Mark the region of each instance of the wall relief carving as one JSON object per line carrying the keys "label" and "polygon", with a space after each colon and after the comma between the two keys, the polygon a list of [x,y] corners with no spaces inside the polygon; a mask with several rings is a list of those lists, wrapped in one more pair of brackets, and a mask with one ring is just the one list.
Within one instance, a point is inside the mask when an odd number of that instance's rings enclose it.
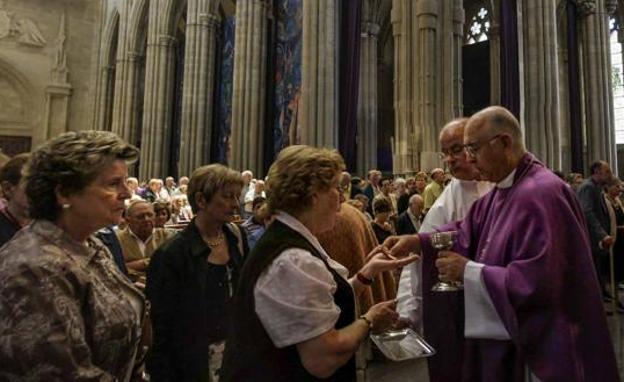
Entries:
{"label": "wall relief carving", "polygon": [[0,0],[0,39],[12,39],[20,44],[29,46],[40,47],[45,46],[47,42],[36,23],[31,19],[27,17],[21,17],[7,10],[6,1]]}
{"label": "wall relief carving", "polygon": [[6,78],[0,76],[0,106],[0,122],[22,123],[25,122],[25,109],[21,95],[12,83]]}

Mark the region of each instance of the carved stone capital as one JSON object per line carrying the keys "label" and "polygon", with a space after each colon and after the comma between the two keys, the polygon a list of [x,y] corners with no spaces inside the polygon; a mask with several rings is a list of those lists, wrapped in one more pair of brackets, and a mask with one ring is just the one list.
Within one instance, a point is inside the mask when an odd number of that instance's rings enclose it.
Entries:
{"label": "carved stone capital", "polygon": [[199,15],[199,23],[204,26],[206,26],[211,29],[216,29],[219,25],[219,20],[217,16],[213,14],[205,13],[203,13]]}
{"label": "carved stone capital", "polygon": [[577,13],[581,16],[588,16],[595,13],[596,11],[596,0],[573,0],[577,8]]}
{"label": "carved stone capital", "polygon": [[608,14],[611,15],[615,12],[616,9],[618,4],[618,0],[605,0],[605,9]]}
{"label": "carved stone capital", "polygon": [[158,45],[165,47],[173,47],[176,41],[175,37],[167,35],[162,35],[158,36]]}
{"label": "carved stone capital", "polygon": [[380,31],[380,27],[379,24],[375,23],[366,22],[362,24],[361,32],[361,36],[364,37],[371,37],[376,38]]}

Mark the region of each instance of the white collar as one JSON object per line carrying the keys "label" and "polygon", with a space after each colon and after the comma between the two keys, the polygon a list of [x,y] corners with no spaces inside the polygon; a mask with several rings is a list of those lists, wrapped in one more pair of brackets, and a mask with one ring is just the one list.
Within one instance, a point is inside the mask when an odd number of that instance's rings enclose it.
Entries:
{"label": "white collar", "polygon": [[496,187],[502,189],[509,188],[513,185],[514,179],[516,173],[516,169],[514,169],[508,176],[501,181],[496,184]]}
{"label": "white collar", "polygon": [[310,232],[308,228],[304,225],[297,219],[291,215],[283,211],[279,211],[276,216],[276,219],[302,235],[305,239],[309,241],[320,254],[328,260],[329,256],[325,251],[316,237]]}

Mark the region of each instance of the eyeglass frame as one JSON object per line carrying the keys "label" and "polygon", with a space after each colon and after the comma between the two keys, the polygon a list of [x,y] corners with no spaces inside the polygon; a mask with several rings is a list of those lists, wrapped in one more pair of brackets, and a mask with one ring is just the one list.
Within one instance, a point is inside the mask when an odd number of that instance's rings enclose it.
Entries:
{"label": "eyeglass frame", "polygon": [[461,154],[465,152],[465,148],[464,145],[453,145],[450,149],[446,150],[442,150],[438,153],[439,159],[443,160],[450,156],[451,157],[457,159],[461,158]]}
{"label": "eyeglass frame", "polygon": [[480,150],[487,144],[498,138],[499,138],[505,134],[500,133],[502,134],[497,134],[483,142],[479,144],[477,142],[473,143],[465,144],[463,147],[468,157],[472,158],[476,158],[477,155]]}

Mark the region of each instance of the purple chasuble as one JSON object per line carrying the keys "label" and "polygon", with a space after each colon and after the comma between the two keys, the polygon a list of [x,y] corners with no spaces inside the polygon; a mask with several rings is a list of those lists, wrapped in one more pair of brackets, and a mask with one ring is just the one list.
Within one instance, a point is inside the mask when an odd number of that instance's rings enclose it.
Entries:
{"label": "purple chasuble", "polygon": [[[485,264],[482,275],[488,293],[512,340],[508,341],[484,339],[467,339],[463,379],[467,381],[523,381],[525,364],[540,381],[619,381],[613,347],[608,330],[597,279],[593,265],[586,226],[583,214],[573,190],[546,168],[530,154],[526,154],[517,167],[513,186],[505,189],[497,188],[476,202],[464,220],[439,227],[439,231],[458,230],[458,239],[453,250],[479,263]],[[429,234],[420,234],[423,253],[423,274],[431,274],[437,251],[431,247]]]}

